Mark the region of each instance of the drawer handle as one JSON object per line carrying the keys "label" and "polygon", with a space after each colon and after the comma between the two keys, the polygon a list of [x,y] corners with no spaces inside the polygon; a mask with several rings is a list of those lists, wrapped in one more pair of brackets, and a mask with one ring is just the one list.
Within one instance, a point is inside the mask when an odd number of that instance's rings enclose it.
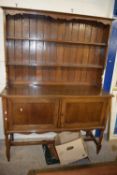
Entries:
{"label": "drawer handle", "polygon": [[5,117],[5,121],[7,121],[7,117]]}
{"label": "drawer handle", "polygon": [[24,111],[23,110],[23,108],[20,108],[20,112]]}
{"label": "drawer handle", "polygon": [[67,149],[68,151],[74,149],[74,146],[71,146],[67,147]]}
{"label": "drawer handle", "polygon": [[7,115],[7,111],[5,111],[4,114]]}

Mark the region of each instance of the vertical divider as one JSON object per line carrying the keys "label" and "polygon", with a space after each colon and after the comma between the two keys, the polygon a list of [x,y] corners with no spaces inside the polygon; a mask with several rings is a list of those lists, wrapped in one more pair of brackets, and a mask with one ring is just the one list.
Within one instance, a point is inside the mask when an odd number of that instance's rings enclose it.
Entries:
{"label": "vertical divider", "polygon": [[[38,54],[37,49],[37,42],[39,42],[35,40],[35,63],[36,67],[35,70],[36,68],[35,77],[35,81],[38,82],[38,80],[37,73],[39,68],[37,60],[37,52]],[[38,20],[38,16],[36,16],[36,30],[35,28],[36,32],[36,37],[38,40],[37,35],[37,30]]]}
{"label": "vertical divider", "polygon": [[[14,66],[13,70],[14,68],[14,81],[16,81],[16,66]],[[15,39],[13,40],[14,44],[14,62],[16,62],[15,53]],[[15,36],[15,16],[14,18],[14,38]]]}
{"label": "vertical divider", "polygon": [[[29,17],[29,64],[31,64],[30,57],[30,14]],[[30,81],[31,76],[30,67],[28,67],[28,80]]]}
{"label": "vertical divider", "polygon": [[[21,40],[21,60],[22,66],[24,64],[23,61],[23,46],[24,40]],[[23,16],[21,16],[21,38],[23,38]],[[26,75],[24,68],[23,67],[23,71],[21,67],[22,74],[21,72],[22,76],[22,81],[23,81]]]}
{"label": "vertical divider", "polygon": [[[55,53],[56,57],[56,63],[58,66],[56,68],[56,74],[55,81],[57,82],[58,81],[59,83],[61,75],[60,72],[61,74],[60,69],[59,60],[57,52],[58,48],[59,47],[57,43],[56,44],[56,55]],[[57,34],[56,38],[58,41],[58,36],[59,26],[57,23]]]}
{"label": "vertical divider", "polygon": [[[44,49],[45,45],[44,38],[44,31],[45,21],[45,17],[43,15],[43,19],[42,17],[43,21],[42,27],[43,25],[42,29],[43,33],[42,37],[43,41],[42,54],[42,65],[44,62]],[[44,79],[44,73],[43,68],[40,68],[41,72],[42,79],[41,80],[43,83]]]}

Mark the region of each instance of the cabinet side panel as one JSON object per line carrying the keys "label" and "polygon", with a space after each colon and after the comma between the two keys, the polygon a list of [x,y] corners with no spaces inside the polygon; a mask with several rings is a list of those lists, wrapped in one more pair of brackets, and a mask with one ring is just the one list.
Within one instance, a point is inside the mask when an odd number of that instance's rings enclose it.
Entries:
{"label": "cabinet side panel", "polygon": [[3,115],[4,129],[4,133],[6,133],[8,129],[8,110],[7,99],[3,97],[2,98],[2,105]]}

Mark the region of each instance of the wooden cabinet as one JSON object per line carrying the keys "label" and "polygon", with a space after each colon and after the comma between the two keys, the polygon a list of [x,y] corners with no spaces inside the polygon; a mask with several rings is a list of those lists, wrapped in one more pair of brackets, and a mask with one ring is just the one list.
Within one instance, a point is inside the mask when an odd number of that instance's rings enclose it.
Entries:
{"label": "wooden cabinet", "polygon": [[89,97],[91,98],[83,97],[85,98],[81,98],[75,99],[76,98],[63,99],[62,102],[61,120],[61,124],[63,128],[69,129],[73,128],[75,129],[80,128],[85,130],[90,128],[94,129],[105,125],[105,118],[107,107],[108,109],[109,102],[108,98],[101,98]]}
{"label": "wooden cabinet", "polygon": [[[26,134],[35,132],[37,133],[53,131],[59,132],[68,130],[73,131],[77,131],[82,130],[86,131],[86,135],[90,135],[97,145],[97,151],[99,152],[107,119],[111,97],[111,94],[107,93],[102,90],[102,77],[105,65],[108,46],[108,41],[112,19],[79,15],[45,11],[38,11],[8,8],[4,8],[5,22],[5,48],[7,83],[6,87],[1,94],[3,103],[4,123],[6,146],[6,152],[8,160],[10,159],[10,146],[15,145],[38,144],[50,142],[49,141],[27,142],[19,142],[15,141],[13,135],[16,133]],[[98,141],[92,134],[93,129],[101,129],[101,134]]]}
{"label": "wooden cabinet", "polygon": [[8,100],[8,110],[9,119],[8,117],[9,126],[9,130],[20,131],[28,131],[32,130],[32,132],[36,132],[36,128],[50,130],[55,129],[57,126],[58,119],[58,115],[59,101],[55,99],[47,98],[36,99],[30,98],[13,98]]}
{"label": "wooden cabinet", "polygon": [[8,102],[7,107],[8,105],[8,119],[7,121],[8,125],[7,129],[16,132],[29,132],[27,131],[35,132],[54,131],[69,130],[78,130],[82,129],[86,130],[92,128],[92,129],[104,127],[106,121],[105,118],[106,113],[109,106],[109,98],[91,97],[93,98],[85,97],[80,97],[78,98],[61,98],[57,99],[49,98],[36,98],[38,99],[32,98],[11,98],[7,100]]}

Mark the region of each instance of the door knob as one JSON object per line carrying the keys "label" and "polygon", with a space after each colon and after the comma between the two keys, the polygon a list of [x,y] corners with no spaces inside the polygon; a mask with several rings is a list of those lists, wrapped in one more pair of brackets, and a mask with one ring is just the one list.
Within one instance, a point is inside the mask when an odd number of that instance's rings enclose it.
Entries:
{"label": "door knob", "polygon": [[7,115],[7,111],[5,111],[4,114]]}
{"label": "door knob", "polygon": [[24,111],[23,110],[23,108],[20,108],[20,112]]}
{"label": "door knob", "polygon": [[5,117],[5,121],[7,121],[7,117]]}

